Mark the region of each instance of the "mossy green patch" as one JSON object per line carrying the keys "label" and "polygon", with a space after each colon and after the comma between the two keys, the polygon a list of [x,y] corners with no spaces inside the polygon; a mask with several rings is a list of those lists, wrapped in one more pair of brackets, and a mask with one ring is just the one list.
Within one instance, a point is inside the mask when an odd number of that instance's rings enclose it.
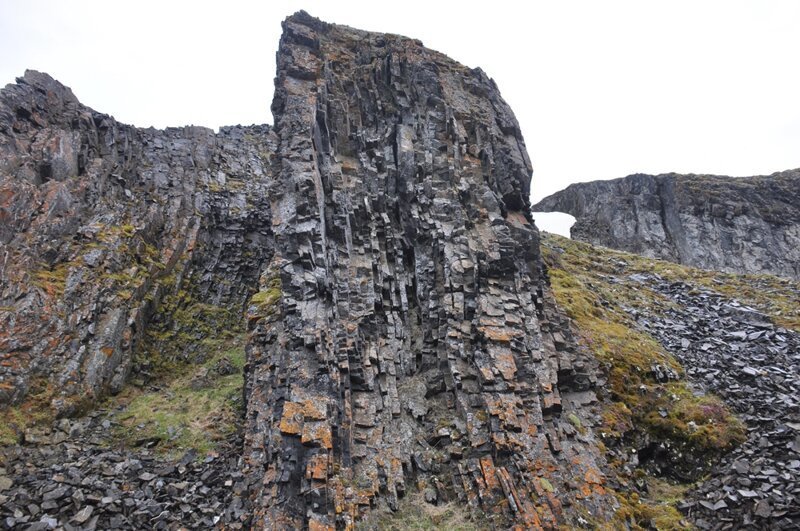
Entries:
{"label": "mossy green patch", "polygon": [[668,384],[666,389],[673,406],[657,413],[650,410],[646,419],[646,424],[651,431],[671,440],[684,440],[689,447],[702,450],[716,448],[724,451],[743,442],[746,438],[746,429],[743,423],[733,415],[721,400],[713,396],[692,394],[683,383]]}
{"label": "mossy green patch", "polygon": [[280,300],[282,292],[282,286],[280,276],[274,271],[272,275],[262,278],[260,282],[261,288],[250,298],[250,304],[258,306],[260,310],[270,312]]}
{"label": "mossy green patch", "polygon": [[[164,289],[172,288],[172,291],[162,297],[157,314],[146,332],[146,337],[140,349],[139,357],[160,368],[170,370],[172,364],[202,360],[208,351],[239,335],[243,328],[243,317],[235,307],[202,303],[191,289],[174,288],[177,276],[173,274],[161,279]],[[192,278],[184,279],[184,285],[193,286]]]}
{"label": "mossy green patch", "polygon": [[[132,445],[141,440],[159,440],[157,450],[165,452],[182,452],[192,448],[203,454],[215,449],[216,445],[227,438],[235,429],[241,414],[240,406],[245,358],[242,336],[227,344],[228,349],[216,351],[203,365],[185,365],[180,372],[162,376],[155,386],[148,386],[148,390],[142,391],[129,386],[112,402],[123,409],[116,414],[116,420],[119,424],[116,434],[122,442]],[[233,372],[229,374],[220,374],[218,368],[232,366]]]}
{"label": "mossy green patch", "polygon": [[50,296],[56,298],[60,298],[64,293],[66,284],[66,280],[70,267],[74,265],[69,262],[62,262],[49,267],[42,267],[33,273],[33,284],[44,291]]}
{"label": "mossy green patch", "polygon": [[592,522],[594,529],[609,531],[620,529],[628,529],[632,531],[641,531],[655,529],[659,531],[684,531],[694,529],[694,527],[677,508],[677,504],[682,500],[689,486],[654,478],[647,478],[646,485],[647,497],[643,497],[634,492],[626,493],[612,491],[620,505],[610,522]]}
{"label": "mossy green patch", "polygon": [[39,426],[48,427],[54,421],[54,415],[49,403],[54,396],[53,387],[41,378],[33,378],[30,382],[29,393],[21,404],[0,409],[0,446],[12,445],[18,443],[22,434],[28,429]]}

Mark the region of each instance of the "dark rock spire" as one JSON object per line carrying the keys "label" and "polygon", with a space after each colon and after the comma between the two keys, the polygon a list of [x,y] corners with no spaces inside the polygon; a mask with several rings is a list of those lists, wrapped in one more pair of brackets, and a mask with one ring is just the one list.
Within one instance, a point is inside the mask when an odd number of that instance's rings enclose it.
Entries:
{"label": "dark rock spire", "polygon": [[271,300],[271,305],[251,304],[245,457],[252,480],[255,526],[321,529],[352,525],[357,517],[382,500],[392,508],[408,490],[422,487],[431,500],[460,499],[504,525],[513,521],[526,528],[553,527],[564,521],[562,506],[580,501],[595,512],[607,503],[597,450],[561,419],[563,408],[580,408],[568,391],[588,391],[593,376],[564,335],[570,334],[556,318],[541,269],[537,231],[527,210],[531,167],[518,124],[493,83],[482,71],[469,69],[411,39],[322,23],[302,12],[286,19],[279,50],[274,109],[280,166],[270,195],[276,249],[258,301]]}

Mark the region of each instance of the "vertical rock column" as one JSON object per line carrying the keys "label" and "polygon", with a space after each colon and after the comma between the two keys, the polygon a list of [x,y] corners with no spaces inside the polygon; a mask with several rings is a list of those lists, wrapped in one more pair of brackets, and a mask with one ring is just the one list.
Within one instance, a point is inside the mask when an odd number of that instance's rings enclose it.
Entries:
{"label": "vertical rock column", "polygon": [[560,326],[550,322],[545,281],[541,278],[537,231],[527,211],[531,167],[516,120],[493,83],[481,70],[470,70],[408,38],[364,32],[321,22],[301,12],[286,20],[279,50],[274,110],[281,170],[271,197],[276,246],[274,259],[251,306],[246,392],[247,410],[245,457],[251,479],[254,525],[271,527],[348,528],[370,508],[383,503],[394,509],[408,490],[420,488],[431,503],[460,499],[502,526],[514,523],[527,528],[555,527],[567,518],[561,505],[581,503],[596,513],[607,501],[595,449],[560,418],[563,393],[568,385],[586,391],[591,382],[576,385],[577,353],[565,345]]}

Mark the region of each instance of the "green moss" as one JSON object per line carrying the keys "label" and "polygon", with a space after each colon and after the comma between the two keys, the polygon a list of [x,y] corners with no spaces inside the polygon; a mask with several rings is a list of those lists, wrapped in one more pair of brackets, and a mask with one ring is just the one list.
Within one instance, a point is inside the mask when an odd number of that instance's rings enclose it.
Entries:
{"label": "green moss", "polygon": [[129,300],[131,299],[133,295],[131,291],[129,290],[122,290],[117,293],[118,297],[123,300]]}
{"label": "green moss", "polygon": [[131,237],[136,233],[136,229],[133,225],[127,224],[123,224],[118,227],[120,233],[126,237]]}
{"label": "green moss", "polygon": [[29,384],[29,393],[21,404],[0,409],[0,446],[4,446],[18,443],[22,434],[28,429],[39,426],[49,426],[54,420],[53,412],[50,406],[50,402],[54,395],[52,386],[45,380],[41,378],[33,378]]}
{"label": "green moss", "polygon": [[569,413],[567,417],[569,421],[575,428],[579,430],[583,430],[582,422],[580,420],[578,416],[573,413]]}
{"label": "green moss", "polygon": [[44,267],[38,270],[33,273],[33,284],[44,291],[49,295],[56,298],[60,298],[64,293],[66,282],[66,278],[70,269],[74,264],[67,262],[62,262],[49,267]]}
{"label": "green moss", "polygon": [[677,504],[681,501],[689,487],[653,478],[647,478],[647,498],[642,498],[636,493],[623,493],[610,490],[621,505],[610,522],[593,522],[593,529],[604,530],[628,529],[632,531],[640,531],[654,529],[661,531],[682,531],[694,529],[677,508]]}
{"label": "green moss", "polygon": [[281,293],[280,289],[268,289],[270,290],[256,292],[252,297],[250,303],[263,307],[267,307],[272,305],[280,299]]}
{"label": "green moss", "polygon": [[704,451],[715,449],[725,451],[743,442],[746,438],[746,428],[717,397],[704,395],[697,396],[689,391],[686,386],[678,383],[667,386],[672,406],[658,413],[649,412],[645,421],[650,430],[668,439],[684,441],[689,448]]}
{"label": "green moss", "polygon": [[98,224],[94,225],[97,230],[96,234],[99,241],[105,243],[111,243],[122,238],[129,239],[136,235],[137,231],[136,227],[129,223],[123,223],[115,225]]}
{"label": "green moss", "polygon": [[275,309],[278,302],[280,301],[282,293],[282,285],[280,277],[277,271],[270,271],[261,276],[260,283],[260,290],[253,295],[250,300],[250,306],[256,306],[260,311],[260,313],[272,313]]}
{"label": "green moss", "polygon": [[[165,370],[171,370],[174,364],[205,359],[208,351],[237,336],[243,330],[243,317],[236,308],[200,302],[191,289],[174,289],[178,277],[174,273],[158,280],[162,288],[175,290],[162,296],[157,314],[146,332],[146,337],[137,356]],[[190,286],[195,285],[193,278],[185,278],[183,284]]]}
{"label": "green moss", "polygon": [[601,435],[617,439],[621,438],[625,434],[633,429],[633,414],[624,402],[612,402],[604,407],[601,417]]}
{"label": "green moss", "polygon": [[[243,340],[241,336],[229,344],[227,350],[219,350],[200,366],[184,366],[181,371],[171,373],[181,375],[170,379],[166,374],[159,387],[142,392],[130,387],[114,400],[115,407],[124,406],[115,419],[120,423],[115,435],[125,444],[135,444],[137,440],[156,439],[160,441],[157,449],[162,452],[183,452],[192,448],[203,454],[214,450],[216,446],[235,430],[241,413],[237,404],[241,396],[243,381],[242,373],[245,362]],[[224,357],[236,369],[233,374],[221,376],[214,372],[216,366]],[[207,385],[198,385],[196,379],[206,374]]]}

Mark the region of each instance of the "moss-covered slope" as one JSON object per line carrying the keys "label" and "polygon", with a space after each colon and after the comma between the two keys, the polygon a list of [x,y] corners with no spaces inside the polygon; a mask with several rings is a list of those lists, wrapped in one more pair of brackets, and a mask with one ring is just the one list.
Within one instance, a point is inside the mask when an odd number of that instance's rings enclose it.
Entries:
{"label": "moss-covered slope", "polygon": [[[759,439],[761,430],[781,428],[763,423],[764,415],[752,414],[771,405],[769,396],[781,394],[772,388],[774,378],[752,379],[753,390],[736,389],[735,381],[742,376],[792,370],[791,345],[797,336],[800,307],[800,286],[795,282],[766,275],[748,276],[705,271],[544,234],[542,247],[555,297],[573,321],[583,345],[595,354],[608,375],[601,427],[610,464],[616,471],[621,485],[617,492],[623,505],[616,518],[644,528],[682,528],[689,523],[676,511],[683,491],[690,489],[681,507],[691,520],[705,524],[712,515],[743,522],[759,506],[730,487],[739,505],[729,498],[724,482],[715,478],[721,473],[743,467],[736,456],[760,451],[762,459],[791,463],[791,455],[769,453]],[[740,367],[750,359],[775,351],[762,367]],[[780,382],[790,390],[796,382],[784,377]],[[796,410],[786,407],[789,417]],[[750,481],[745,476],[734,481]],[[793,501],[785,504],[790,512]]]}

